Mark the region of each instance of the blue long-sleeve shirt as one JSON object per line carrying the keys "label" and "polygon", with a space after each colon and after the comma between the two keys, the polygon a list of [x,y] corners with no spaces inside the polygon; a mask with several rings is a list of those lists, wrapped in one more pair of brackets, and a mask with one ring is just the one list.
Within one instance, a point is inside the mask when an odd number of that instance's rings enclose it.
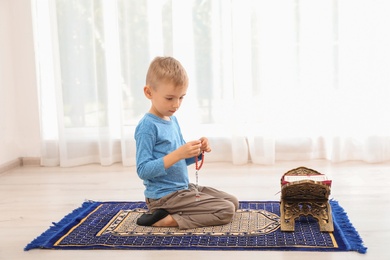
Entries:
{"label": "blue long-sleeve shirt", "polygon": [[189,180],[187,166],[195,162],[193,158],[181,160],[166,170],[164,167],[163,157],[181,146],[185,144],[177,119],[173,116],[170,117],[170,121],[164,120],[150,113],[146,113],[137,125],[134,136],[136,141],[136,156],[137,174],[143,181],[145,188],[144,194],[146,198],[157,199],[176,191],[188,188]]}

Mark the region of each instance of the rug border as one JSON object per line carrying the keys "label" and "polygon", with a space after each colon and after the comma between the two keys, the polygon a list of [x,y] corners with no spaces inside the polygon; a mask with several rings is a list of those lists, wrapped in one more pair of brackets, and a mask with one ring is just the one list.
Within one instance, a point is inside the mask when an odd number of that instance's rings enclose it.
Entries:
{"label": "rug border", "polygon": [[350,220],[345,210],[339,205],[338,201],[332,199],[329,201],[332,208],[333,221],[335,226],[337,227],[337,231],[340,230],[344,230],[344,233],[337,232],[339,237],[342,239],[346,246],[346,250],[351,251],[356,251],[363,254],[367,253],[367,248],[358,232],[353,225]]}
{"label": "rug border", "polygon": [[44,249],[51,249],[55,248],[54,245],[56,241],[67,233],[71,227],[78,223],[94,210],[94,208],[98,207],[102,202],[89,201],[85,201],[80,207],[75,209],[70,213],[62,218],[59,222],[52,222],[52,226],[39,236],[35,238],[32,242],[27,245],[24,250],[27,251],[31,249],[37,248]]}
{"label": "rug border", "polygon": [[[248,251],[252,250],[285,251],[337,251],[341,252],[350,251],[355,251],[364,254],[367,252],[367,247],[364,246],[363,241],[357,231],[353,226],[344,210],[337,201],[333,200],[329,201],[332,208],[333,221],[335,226],[334,236],[338,244],[339,248],[324,248],[322,249],[317,247],[313,248],[309,247],[259,247],[229,248],[201,247],[197,246],[193,247],[140,247],[134,246],[130,247],[124,246],[115,246],[115,248],[109,245],[99,245],[81,246],[85,249],[115,249],[138,250],[213,250]],[[51,227],[35,239],[24,248],[25,252],[32,249],[60,249],[65,250],[80,249],[80,246],[56,247],[55,245],[58,240],[71,231],[74,226],[82,221],[92,212],[104,203],[145,203],[142,201],[108,201],[102,202],[90,201],[86,201],[79,207],[74,210],[57,223],[53,222]],[[279,201],[240,201],[240,203],[279,203]],[[338,232],[342,230],[344,232]]]}

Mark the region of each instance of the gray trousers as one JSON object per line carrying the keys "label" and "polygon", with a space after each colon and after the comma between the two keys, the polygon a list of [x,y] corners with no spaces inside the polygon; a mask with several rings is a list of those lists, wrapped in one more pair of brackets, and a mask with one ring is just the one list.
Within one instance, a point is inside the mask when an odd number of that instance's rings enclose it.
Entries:
{"label": "gray trousers", "polygon": [[198,187],[200,194],[200,201],[195,201],[196,189],[194,184],[190,184],[189,189],[181,190],[175,192],[156,200],[150,199],[146,199],[146,203],[150,212],[152,212],[158,209],[164,209],[169,212],[178,224],[178,229],[187,229],[208,226],[221,225],[229,223],[232,219],[238,207],[239,202],[235,196],[219,190],[210,187],[202,186]]}

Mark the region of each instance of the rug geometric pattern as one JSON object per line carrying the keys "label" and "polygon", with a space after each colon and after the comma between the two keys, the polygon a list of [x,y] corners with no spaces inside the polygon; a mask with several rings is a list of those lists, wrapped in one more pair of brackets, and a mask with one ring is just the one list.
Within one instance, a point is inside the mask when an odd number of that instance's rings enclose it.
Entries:
{"label": "rug geometric pattern", "polygon": [[184,230],[173,228],[142,227],[135,224],[135,220],[147,209],[145,202],[86,202],[80,207],[50,228],[40,236],[26,246],[25,251],[35,248],[50,249],[140,249],[157,250],[161,249],[188,250],[292,250],[315,251],[356,251],[364,254],[366,250],[359,235],[353,227],[344,211],[336,201],[330,200],[331,205],[335,232],[320,232],[318,222],[313,217],[301,217],[296,223],[295,232],[281,232],[280,227],[280,203],[276,201],[267,202],[257,201],[241,201],[239,208],[232,223],[226,225]]}
{"label": "rug geometric pattern", "polygon": [[264,210],[256,210],[238,209],[231,223],[224,225],[181,230],[176,227],[158,227],[140,226],[136,224],[136,220],[144,213],[148,211],[145,209],[134,209],[132,210],[120,210],[118,213],[97,235],[98,236],[110,234],[118,236],[128,236],[147,235],[151,234],[156,235],[204,235],[217,236],[229,234],[232,235],[247,235],[266,234],[276,231],[280,226],[280,220],[279,216]]}

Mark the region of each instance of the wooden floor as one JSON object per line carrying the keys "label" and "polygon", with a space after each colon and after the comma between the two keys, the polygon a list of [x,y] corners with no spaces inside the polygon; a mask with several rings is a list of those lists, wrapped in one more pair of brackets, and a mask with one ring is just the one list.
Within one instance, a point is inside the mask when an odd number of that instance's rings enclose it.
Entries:
{"label": "wooden floor", "polygon": [[[190,251],[106,250],[37,250],[23,251],[24,247],[36,237],[49,228],[52,222],[57,222],[65,215],[81,205],[84,200],[109,201],[130,201],[143,200],[143,185],[136,175],[135,168],[118,165],[107,167],[93,165],[71,168],[46,168],[33,166],[16,168],[0,174],[0,259],[54,259],[58,260],[65,259],[151,259],[155,260],[170,259],[285,259],[293,260],[320,259],[390,259],[390,191],[390,164],[366,164],[355,162],[332,164],[326,161],[311,161],[309,162],[281,162],[271,166],[246,165],[242,166],[234,166],[228,163],[205,163],[200,173],[198,184],[212,186],[233,193],[241,200],[279,200],[280,177],[287,171],[300,166],[304,166],[314,169],[331,177],[333,181],[331,197],[337,200],[347,212],[351,221],[363,239],[369,251],[365,255],[354,252],[339,253],[335,252],[232,251]],[[190,178],[194,181],[194,171],[190,167]]]}

